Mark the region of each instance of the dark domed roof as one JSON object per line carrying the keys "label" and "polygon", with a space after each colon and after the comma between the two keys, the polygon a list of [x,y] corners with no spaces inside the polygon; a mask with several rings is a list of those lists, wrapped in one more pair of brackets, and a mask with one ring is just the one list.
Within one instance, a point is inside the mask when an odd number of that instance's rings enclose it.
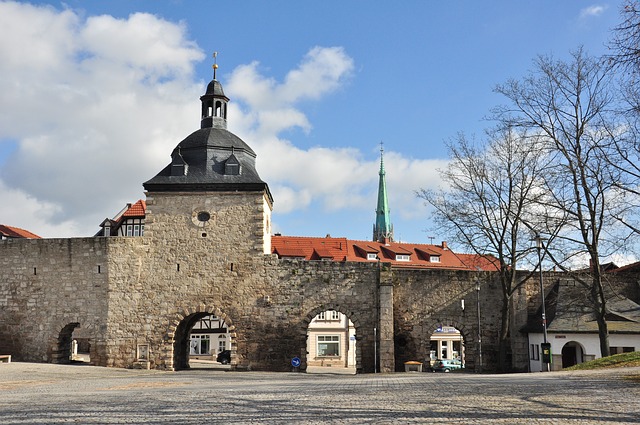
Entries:
{"label": "dark domed roof", "polygon": [[221,96],[226,97],[223,91],[222,85],[218,81],[214,79],[208,84],[206,92],[204,96],[210,95]]}
{"label": "dark domed roof", "polygon": [[260,179],[255,167],[256,154],[244,141],[226,129],[226,103],[229,99],[224,94],[221,84],[215,78],[209,83],[206,93],[201,96],[202,106],[201,129],[193,132],[178,144],[171,154],[171,163],[154,177],[143,184],[145,190],[155,192],[198,191],[264,191],[272,202],[272,197],[266,183]]}
{"label": "dark domed roof", "polygon": [[180,147],[183,153],[188,149],[202,147],[228,149],[228,150],[235,149],[237,152],[243,150],[255,158],[256,154],[244,141],[234,134],[225,129],[210,127],[197,130],[183,140],[178,146]]}

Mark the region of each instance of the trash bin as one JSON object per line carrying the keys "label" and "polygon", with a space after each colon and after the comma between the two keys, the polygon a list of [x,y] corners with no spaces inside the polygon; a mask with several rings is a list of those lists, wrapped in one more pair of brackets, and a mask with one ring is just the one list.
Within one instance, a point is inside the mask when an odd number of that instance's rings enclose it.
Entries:
{"label": "trash bin", "polygon": [[423,365],[422,362],[416,361],[408,361],[404,363],[405,367],[405,372],[422,372]]}

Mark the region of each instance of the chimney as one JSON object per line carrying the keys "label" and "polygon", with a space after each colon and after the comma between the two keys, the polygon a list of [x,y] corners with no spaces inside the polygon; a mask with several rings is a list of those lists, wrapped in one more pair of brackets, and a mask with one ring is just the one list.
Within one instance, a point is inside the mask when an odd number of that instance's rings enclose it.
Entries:
{"label": "chimney", "polygon": [[448,250],[447,242],[446,241],[442,241],[442,249],[444,250]]}

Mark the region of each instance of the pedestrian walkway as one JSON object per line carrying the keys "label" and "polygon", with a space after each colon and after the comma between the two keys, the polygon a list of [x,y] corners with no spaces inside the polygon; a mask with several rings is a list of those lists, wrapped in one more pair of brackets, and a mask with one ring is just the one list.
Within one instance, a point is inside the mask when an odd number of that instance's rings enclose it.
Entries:
{"label": "pedestrian walkway", "polygon": [[102,424],[205,424],[213,423],[254,424],[375,424],[441,423],[476,424],[640,424],[640,368],[587,372],[559,372],[526,374],[486,375],[459,373],[440,374],[412,372],[408,373],[344,375],[292,373],[240,372],[206,369],[171,372],[44,364],[18,363],[0,364],[0,424],[61,424],[65,423]]}

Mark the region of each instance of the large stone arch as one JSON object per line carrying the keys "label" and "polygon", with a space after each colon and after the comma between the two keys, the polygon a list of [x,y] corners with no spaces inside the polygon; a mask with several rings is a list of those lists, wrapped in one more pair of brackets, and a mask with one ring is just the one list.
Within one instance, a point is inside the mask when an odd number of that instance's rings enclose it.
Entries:
{"label": "large stone arch", "polygon": [[235,357],[237,349],[235,326],[230,318],[219,307],[201,304],[194,308],[184,308],[171,319],[166,333],[163,338],[164,346],[160,361],[163,365],[165,369],[174,371],[189,368],[188,359],[188,344],[187,340],[189,332],[195,323],[203,317],[209,315],[214,315],[224,320],[227,325],[230,340],[231,362],[232,368],[234,368],[236,361]]}
{"label": "large stone arch", "polygon": [[[347,316],[354,326],[356,333],[356,371],[360,373],[363,369],[362,358],[362,345],[364,344],[359,343],[363,338],[363,332],[362,325],[364,321],[359,315],[364,313],[361,311],[355,311],[350,308],[334,302],[320,304],[308,312],[301,322],[300,327],[300,332],[304,337],[305,345],[301,348],[300,353],[307,353],[307,331],[312,320],[321,312],[331,310],[335,310]],[[306,370],[307,366],[306,355],[301,360],[301,370]]]}

